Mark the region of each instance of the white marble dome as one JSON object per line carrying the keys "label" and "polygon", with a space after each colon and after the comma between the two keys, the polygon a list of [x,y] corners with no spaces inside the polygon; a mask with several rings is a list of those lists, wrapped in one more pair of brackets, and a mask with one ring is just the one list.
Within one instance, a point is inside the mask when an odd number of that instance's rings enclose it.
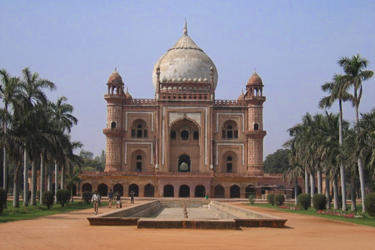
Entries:
{"label": "white marble dome", "polygon": [[[167,51],[156,63],[153,70],[153,84],[156,91],[157,79],[156,71],[157,67],[160,67],[160,81],[175,81],[172,79],[206,79],[206,81],[210,79],[210,69],[213,68],[214,72],[214,88],[216,89],[218,79],[218,75],[216,67],[214,63],[204,51],[196,45],[196,43],[187,35],[187,27],[185,23],[184,33],[174,46]],[[181,84],[185,83],[181,80]]]}

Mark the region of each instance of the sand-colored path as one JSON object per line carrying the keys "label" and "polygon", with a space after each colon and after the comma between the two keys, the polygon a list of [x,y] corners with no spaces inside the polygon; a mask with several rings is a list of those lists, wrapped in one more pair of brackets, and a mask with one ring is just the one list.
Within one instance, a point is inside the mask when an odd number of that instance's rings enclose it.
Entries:
{"label": "sand-colored path", "polygon": [[[286,228],[281,229],[263,228],[244,228],[240,230],[197,230],[175,229],[138,229],[133,226],[90,226],[87,217],[93,215],[93,210],[85,210],[56,215],[30,220],[0,224],[0,249],[83,249],[187,249],[191,250],[200,249],[322,249],[375,249],[375,228],[368,227],[305,216],[295,215],[289,213],[259,208],[251,208],[257,211],[288,219]],[[116,208],[105,208],[101,207],[99,213],[107,212]],[[240,206],[248,209],[249,206],[238,204]]]}

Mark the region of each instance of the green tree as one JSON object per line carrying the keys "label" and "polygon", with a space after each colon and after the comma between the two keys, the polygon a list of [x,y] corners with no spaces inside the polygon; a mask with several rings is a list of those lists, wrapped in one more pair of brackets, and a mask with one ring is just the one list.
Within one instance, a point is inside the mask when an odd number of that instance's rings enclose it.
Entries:
{"label": "green tree", "polygon": [[278,149],[277,151],[267,156],[263,164],[264,168],[264,172],[269,173],[276,173],[274,174],[280,173],[284,173],[287,169],[291,168],[291,166],[289,162],[289,156],[290,150],[288,149]]}
{"label": "green tree", "polygon": [[80,156],[83,160],[83,171],[104,171],[105,165],[105,154],[103,150],[101,154],[101,155],[94,158],[93,153],[89,151],[86,151],[82,149],[80,153]]}
{"label": "green tree", "polygon": [[[338,63],[343,69],[347,77],[349,78],[348,81],[352,86],[354,91],[353,100],[353,105],[355,109],[355,113],[357,133],[359,133],[360,126],[358,126],[359,122],[359,107],[362,96],[363,90],[363,86],[362,82],[369,79],[373,76],[374,72],[370,70],[365,70],[369,62],[358,54],[351,58],[347,57],[343,57],[339,59]],[[360,187],[362,199],[362,211],[364,214],[366,210],[365,207],[364,201],[365,191],[365,186],[364,165],[363,160],[360,155],[357,160],[358,162],[358,168],[360,183]]]}

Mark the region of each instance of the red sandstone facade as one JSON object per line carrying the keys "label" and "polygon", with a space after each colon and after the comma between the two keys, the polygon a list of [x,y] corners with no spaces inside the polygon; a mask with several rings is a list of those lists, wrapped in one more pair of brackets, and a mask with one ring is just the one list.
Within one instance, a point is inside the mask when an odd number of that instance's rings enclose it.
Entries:
{"label": "red sandstone facade", "polygon": [[218,79],[216,67],[208,56],[190,39],[185,26],[184,34],[176,44],[156,63],[153,74],[153,82],[155,90],[155,97],[151,99],[134,99],[129,93],[124,91],[125,85],[117,70],[110,75],[107,85],[107,93],[104,97],[107,102],[107,118],[106,127],[103,131],[106,137],[106,167],[104,173],[92,172],[83,174],[81,190],[98,190],[105,196],[110,188],[127,196],[132,189],[139,197],[202,197],[206,196],[220,198],[244,198],[253,193],[259,198],[261,194],[273,187],[281,185],[280,176],[265,176],[263,172],[263,139],[266,133],[263,127],[263,103],[267,100],[263,93],[263,81],[255,72],[249,79],[245,86],[246,90],[237,100],[215,100],[215,90]]}

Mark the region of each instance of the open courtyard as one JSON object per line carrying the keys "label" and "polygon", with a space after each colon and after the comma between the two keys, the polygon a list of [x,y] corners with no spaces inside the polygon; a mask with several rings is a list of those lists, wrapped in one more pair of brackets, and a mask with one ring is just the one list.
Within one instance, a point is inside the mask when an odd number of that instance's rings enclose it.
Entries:
{"label": "open courtyard", "polygon": [[[93,209],[88,209],[34,219],[0,224],[0,249],[23,249],[27,248],[40,249],[116,249],[224,249],[349,249],[372,249],[375,243],[375,228],[313,217],[293,214],[264,208],[249,206],[243,203],[230,203],[233,205],[287,219],[286,228],[241,228],[237,230],[207,230],[185,229],[138,229],[134,226],[90,226],[87,217],[94,216]],[[113,210],[117,208],[100,207],[99,215]],[[128,207],[133,205],[127,201],[123,206]]]}

